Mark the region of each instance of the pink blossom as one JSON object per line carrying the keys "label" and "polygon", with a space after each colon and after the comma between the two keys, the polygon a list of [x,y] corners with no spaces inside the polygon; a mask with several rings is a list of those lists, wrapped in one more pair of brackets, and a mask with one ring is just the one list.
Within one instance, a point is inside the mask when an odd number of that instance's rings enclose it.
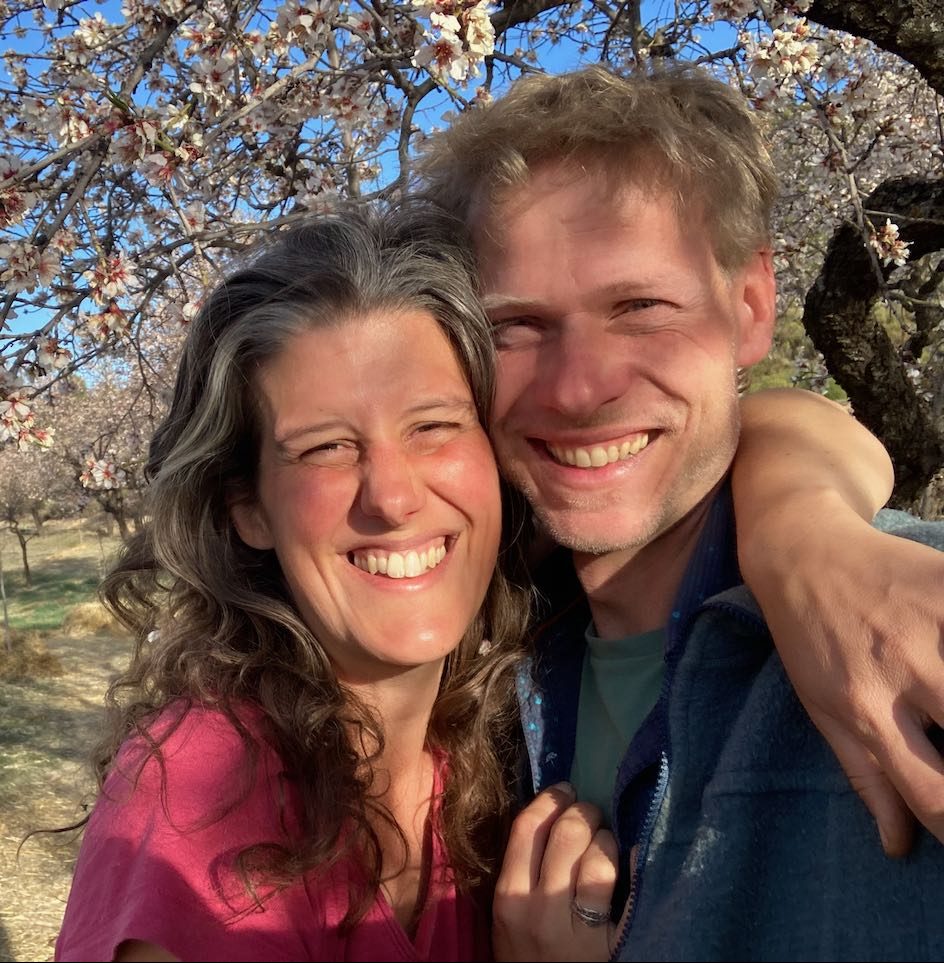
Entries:
{"label": "pink blossom", "polygon": [[170,183],[176,170],[176,165],[174,157],[166,152],[157,152],[145,156],[140,162],[138,166],[146,180],[154,186],[164,186]]}
{"label": "pink blossom", "polygon": [[19,222],[27,211],[36,203],[37,195],[14,186],[4,188],[0,183],[0,228],[4,228]]}
{"label": "pink blossom", "polygon": [[48,449],[52,443],[52,429],[34,427],[34,412],[22,396],[15,394],[8,394],[0,403],[0,443],[11,441],[22,451],[33,445]]}

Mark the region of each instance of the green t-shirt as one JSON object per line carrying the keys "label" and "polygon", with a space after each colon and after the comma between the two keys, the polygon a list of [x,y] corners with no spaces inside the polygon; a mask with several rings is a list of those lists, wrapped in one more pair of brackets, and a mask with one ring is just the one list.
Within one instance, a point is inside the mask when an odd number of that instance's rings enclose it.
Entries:
{"label": "green t-shirt", "polygon": [[570,778],[579,800],[593,803],[603,810],[605,825],[609,827],[617,770],[631,740],[657,701],[664,673],[664,630],[660,629],[615,640],[603,640],[596,636],[592,622],[586,633],[587,650],[584,658],[579,699],[575,754]]}

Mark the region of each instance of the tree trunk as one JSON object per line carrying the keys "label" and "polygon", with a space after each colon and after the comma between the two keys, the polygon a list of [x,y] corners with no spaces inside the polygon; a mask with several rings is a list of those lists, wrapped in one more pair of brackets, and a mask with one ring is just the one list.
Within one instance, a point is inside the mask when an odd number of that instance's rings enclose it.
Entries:
{"label": "tree trunk", "polygon": [[13,531],[16,536],[19,543],[21,552],[25,586],[30,589],[33,586],[29,564],[27,548],[28,539],[18,527],[14,527]]}
{"label": "tree trunk", "polygon": [[112,507],[111,514],[117,524],[120,536],[123,542],[127,542],[130,538],[131,534],[128,523],[124,510],[120,507]]}
{"label": "tree trunk", "polygon": [[12,640],[12,634],[10,626],[7,599],[5,586],[2,549],[0,546],[0,602],[2,602],[4,644],[5,648],[8,653],[12,652],[13,647]]}
{"label": "tree trunk", "polygon": [[[883,441],[895,464],[896,486],[893,504],[911,508],[935,474],[944,466],[944,432],[935,422],[931,406],[918,393],[907,375],[903,361],[884,327],[869,312],[881,293],[890,269],[884,268],[884,279],[879,278],[858,226],[846,221],[831,239],[822,271],[807,295],[802,321],[816,348],[823,354],[829,371],[850,397],[856,416]],[[875,212],[873,220],[882,224],[887,213],[899,224],[901,239],[911,242],[910,259],[944,249],[944,180],[932,181],[909,177],[890,179],[879,186],[865,202],[866,211]]]}

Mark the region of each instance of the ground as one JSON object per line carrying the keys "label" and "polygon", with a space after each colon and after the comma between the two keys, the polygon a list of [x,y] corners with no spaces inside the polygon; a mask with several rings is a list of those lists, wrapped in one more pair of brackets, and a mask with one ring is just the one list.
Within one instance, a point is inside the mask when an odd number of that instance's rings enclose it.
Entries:
{"label": "ground", "polygon": [[16,854],[23,835],[31,829],[60,826],[78,818],[92,795],[93,784],[86,760],[102,718],[102,698],[108,679],[119,671],[128,654],[130,641],[103,635],[81,637],[47,636],[46,647],[61,660],[63,674],[20,681],[0,681],[0,961],[50,961],[68,893],[78,841],[73,835],[43,835],[29,839]]}

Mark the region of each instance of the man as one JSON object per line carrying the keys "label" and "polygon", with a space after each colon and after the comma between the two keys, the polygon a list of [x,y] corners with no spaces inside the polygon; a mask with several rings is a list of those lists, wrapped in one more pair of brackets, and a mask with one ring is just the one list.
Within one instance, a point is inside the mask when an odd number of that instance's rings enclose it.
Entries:
{"label": "man", "polygon": [[[556,583],[554,613],[540,633],[531,687],[522,686],[522,710],[535,790],[557,786],[533,802],[514,829],[496,905],[497,930],[509,953],[554,955],[555,927],[586,927],[588,958],[614,951],[618,959],[927,959],[944,953],[944,916],[937,907],[944,878],[944,849],[923,833],[906,860],[889,861],[872,841],[872,820],[790,687],[761,615],[738,574],[727,477],[739,436],[738,374],[767,354],[775,320],[775,288],[768,226],[776,189],[775,174],[750,112],[737,92],[695,70],[622,79],[594,68],[561,77],[528,77],[491,106],[470,111],[433,144],[423,171],[433,197],[465,218],[472,232],[500,359],[492,435],[504,473],[524,492],[544,529],[571,552],[581,592],[566,606]],[[620,878],[611,904],[620,927],[608,929],[607,838],[598,834],[590,807],[573,807],[565,781],[604,811],[618,844]],[[944,529],[891,512],[883,524],[944,549]],[[943,571],[931,550],[913,546],[929,567]],[[588,859],[571,858],[591,841]]]}

